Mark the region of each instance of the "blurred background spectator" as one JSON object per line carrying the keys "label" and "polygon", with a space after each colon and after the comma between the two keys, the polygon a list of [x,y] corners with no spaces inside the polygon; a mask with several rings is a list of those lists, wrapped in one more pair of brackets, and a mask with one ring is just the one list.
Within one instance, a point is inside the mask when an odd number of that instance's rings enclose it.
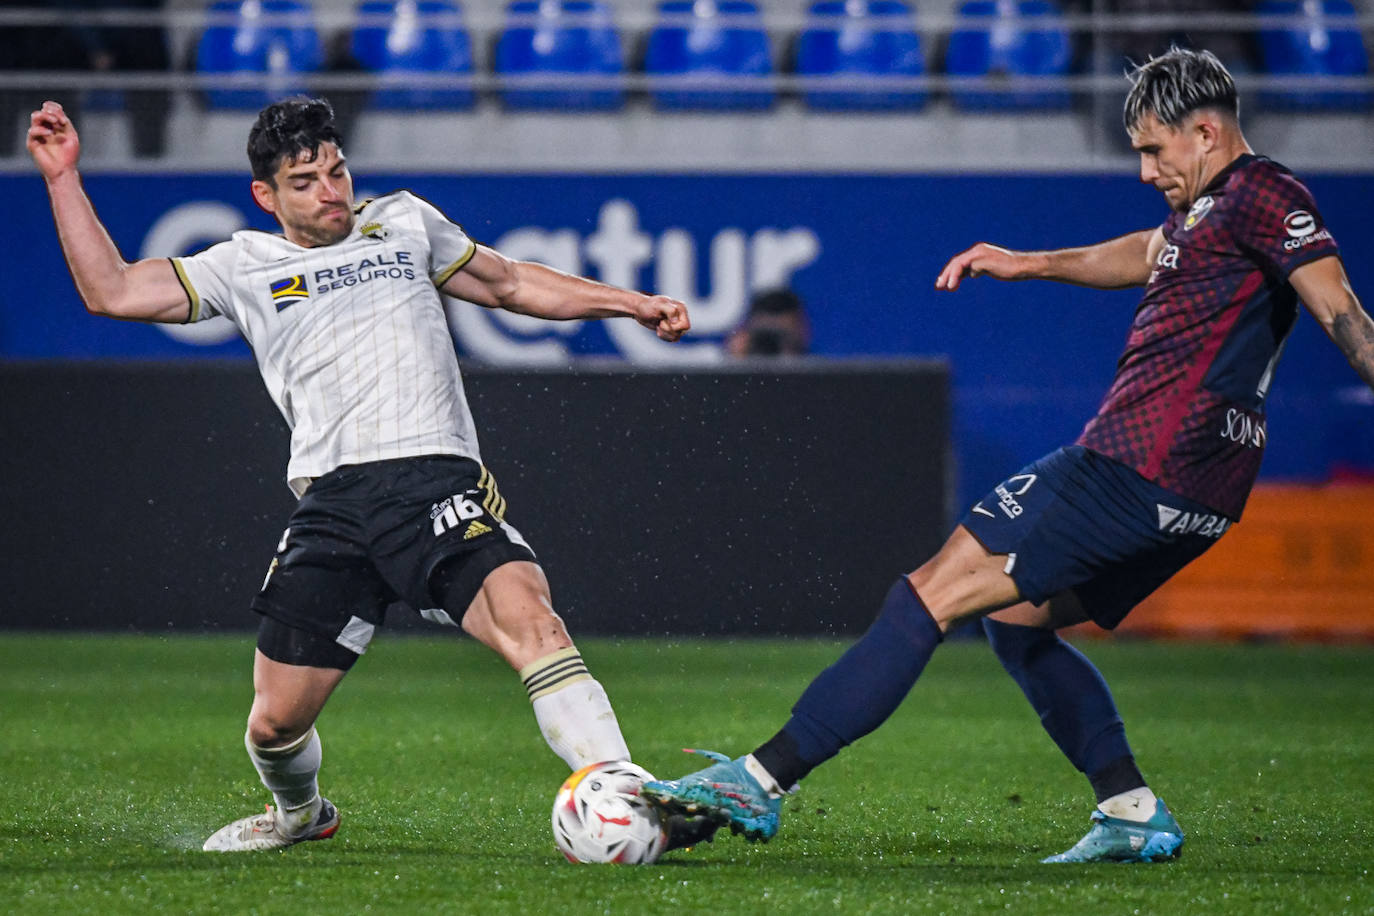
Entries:
{"label": "blurred background spectator", "polygon": [[748,314],[744,322],[726,341],[727,352],[736,357],[759,356],[790,356],[807,354],[810,349],[810,330],[803,300],[790,289],[781,288],[758,292],[750,301]]}
{"label": "blurred background spectator", "polygon": [[[328,98],[334,110],[336,125],[347,149],[354,134],[359,118],[366,108],[370,91],[358,88],[339,88],[320,93]],[[323,70],[324,74],[351,75],[365,74],[367,70],[352,51],[353,35],[346,30],[334,33],[325,47]]]}
{"label": "blurred background spectator", "polygon": [[[158,25],[118,25],[100,26],[83,24],[73,27],[86,66],[79,68],[99,73],[165,74],[172,69],[166,28]],[[122,106],[128,111],[132,151],[139,157],[161,156],[165,153],[171,93],[167,88],[133,88],[120,91],[97,91],[89,101],[91,107],[111,109]],[[76,11],[161,11],[165,0],[59,0],[49,6],[59,6]]]}
{"label": "blurred background spectator", "polygon": [[[166,27],[156,25],[96,24],[77,15],[72,24],[40,23],[7,25],[0,29],[0,71],[26,71],[25,77],[51,76],[63,73],[118,73],[165,74],[171,69]],[[136,157],[156,157],[165,154],[171,90],[167,87],[127,89],[102,88],[93,78],[92,88],[84,91],[56,78],[46,85],[40,79],[30,86],[0,85],[0,123],[7,126],[0,152],[13,155],[20,147],[24,129],[13,128],[45,99],[57,99],[74,120],[80,120],[81,110],[128,110],[131,146]],[[89,13],[163,10],[163,0],[51,0],[40,6],[32,0],[0,0],[0,10],[27,11],[50,19],[54,13]]]}
{"label": "blurred background spectator", "polygon": [[[41,77],[62,71],[82,71],[90,69],[89,57],[82,42],[73,29],[53,24],[7,25],[0,27],[0,125],[4,125],[0,153],[11,155],[22,150],[22,141],[27,125],[20,122],[46,98],[61,98],[74,119],[79,115],[79,93],[40,83],[29,86],[14,86],[6,76]],[[8,12],[22,10],[42,13],[51,11],[38,8],[35,0],[0,0],[0,11]]]}
{"label": "blurred background spectator", "polygon": [[1141,63],[1168,50],[1171,45],[1211,50],[1235,74],[1252,73],[1258,68],[1258,54],[1254,32],[1204,25],[1197,27],[1184,23],[1185,19],[1221,15],[1240,15],[1254,12],[1254,0],[1108,0],[1107,11],[1124,16],[1153,17],[1170,26],[1154,28],[1115,29],[1105,36],[1115,70],[1122,70],[1131,63]]}

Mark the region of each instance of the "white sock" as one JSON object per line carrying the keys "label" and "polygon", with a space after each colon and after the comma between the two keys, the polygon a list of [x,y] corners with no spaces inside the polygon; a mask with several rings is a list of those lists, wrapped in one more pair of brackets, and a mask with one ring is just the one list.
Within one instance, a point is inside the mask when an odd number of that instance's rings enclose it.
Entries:
{"label": "white sock", "polygon": [[755,758],[753,754],[749,754],[744,759],[745,768],[760,784],[769,794],[773,798],[780,798],[787,793],[791,790],[784,790],[768,770]]}
{"label": "white sock", "polygon": [[1139,822],[1146,821],[1155,814],[1157,798],[1148,786],[1142,786],[1108,798],[1099,803],[1098,808],[1105,814],[1116,819]]}
{"label": "white sock", "polygon": [[245,733],[245,745],[263,784],[271,791],[277,806],[278,821],[287,833],[300,833],[315,819],[321,805],[317,779],[322,760],[322,745],[316,730],[313,726],[307,733],[288,745],[278,748],[259,748]]}
{"label": "white sock", "polygon": [[577,649],[570,647],[550,654],[520,669],[519,674],[528,691],[540,730],[549,747],[574,770],[602,761],[630,759],[630,754],[605,690],[588,672]]}

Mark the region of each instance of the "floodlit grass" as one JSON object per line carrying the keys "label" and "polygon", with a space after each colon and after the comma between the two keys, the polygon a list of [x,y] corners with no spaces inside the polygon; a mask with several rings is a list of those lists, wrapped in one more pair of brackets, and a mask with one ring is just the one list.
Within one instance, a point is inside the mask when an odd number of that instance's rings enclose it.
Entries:
{"label": "floodlit grass", "polygon": [[[324,789],[345,818],[337,838],[277,852],[228,856],[200,852],[205,835],[267,801],[240,743],[251,694],[249,637],[10,636],[0,636],[0,907],[9,913],[638,913],[642,912],[917,913],[1373,913],[1374,650],[1362,649],[1095,644],[1087,647],[1113,685],[1142,767],[1188,831],[1183,860],[1164,866],[1041,866],[1037,859],[1071,845],[1087,827],[1091,792],[1045,737],[1031,710],[982,644],[948,644],[892,722],[814,774],[784,808],[783,834],[765,847],[730,836],[641,868],[568,866],[552,847],[548,811],[564,767],[542,744],[517,679],[492,655],[459,639],[382,638],[344,683],[321,719]],[[773,733],[806,681],[841,651],[838,643],[805,641],[582,641],[583,654],[609,690],[638,761],[662,776],[697,768],[678,748],[694,744],[742,754]]]}

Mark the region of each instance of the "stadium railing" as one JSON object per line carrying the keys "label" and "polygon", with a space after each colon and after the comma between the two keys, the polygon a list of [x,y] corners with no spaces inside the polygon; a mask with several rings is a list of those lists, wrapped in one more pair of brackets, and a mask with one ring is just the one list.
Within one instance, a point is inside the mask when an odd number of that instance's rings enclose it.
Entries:
{"label": "stadium railing", "polygon": [[[512,86],[513,74],[499,72],[493,51],[506,31],[539,25],[543,13],[518,5],[510,13],[413,3],[406,27],[437,32],[458,30],[471,41],[471,67],[413,66],[357,53],[359,32],[396,27],[396,13],[372,2],[345,8],[321,5],[302,13],[283,0],[257,2],[256,28],[298,32],[296,43],[284,45],[290,59],[255,71],[238,64],[231,70],[198,67],[194,50],[208,30],[236,28],[242,21],[231,0],[200,9],[69,11],[34,6],[0,9],[0,29],[14,36],[24,27],[103,29],[166,28],[177,65],[172,72],[116,71],[78,64],[58,69],[25,69],[10,63],[0,73],[0,86],[11,91],[57,88],[86,91],[164,89],[179,93],[328,91],[372,91],[387,81],[388,67],[398,67],[407,89],[475,93],[478,100],[495,102]],[[993,65],[983,74],[946,66],[952,36],[996,30],[1032,35],[1053,31],[1067,36],[1072,63],[1036,77],[1032,88],[1052,107],[1060,106],[1065,92],[1076,101],[1120,94],[1123,54],[1116,49],[1132,44],[1131,36],[1208,32],[1250,36],[1255,48],[1252,61],[1237,61],[1236,76],[1243,93],[1259,95],[1307,92],[1352,93],[1360,106],[1374,88],[1363,34],[1374,32],[1374,16],[1329,1],[1316,7],[1308,3],[1268,3],[1269,14],[1124,15],[1103,13],[1057,13],[1046,5],[1003,4],[990,15],[986,11],[934,13],[912,3],[917,32],[928,50],[923,72],[883,76],[882,87],[948,99],[975,92],[983,99],[1025,99],[1027,86],[1008,65]],[[721,28],[763,29],[776,52],[771,72],[727,73],[693,89],[702,93],[776,92],[781,99],[799,100],[818,90],[870,88],[870,76],[860,73],[819,76],[798,72],[794,45],[803,32],[826,28],[809,14],[786,14],[766,9],[762,12],[719,12],[715,18]],[[626,92],[631,102],[650,103],[657,75],[643,71],[643,46],[655,29],[696,25],[694,13],[621,8],[609,15],[599,8],[561,13],[562,26],[612,28],[626,47],[624,72],[563,73],[563,87],[593,92]],[[1330,35],[1330,60],[1323,58],[1323,47],[1308,48],[1301,68],[1285,64],[1259,40],[1292,35]],[[281,85],[282,68],[302,73],[306,78]],[[337,49],[317,58],[312,32],[321,48]],[[392,107],[379,95],[373,104]]]}

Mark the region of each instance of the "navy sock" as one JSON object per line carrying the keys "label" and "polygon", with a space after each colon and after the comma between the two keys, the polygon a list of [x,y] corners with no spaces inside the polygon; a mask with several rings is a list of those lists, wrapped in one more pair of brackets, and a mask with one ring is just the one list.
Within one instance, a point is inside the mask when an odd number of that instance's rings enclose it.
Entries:
{"label": "navy sock", "polygon": [[1097,771],[1089,773],[1088,776],[1098,802],[1146,785],[1144,778],[1137,766],[1133,757],[1127,756],[1106,765]]}
{"label": "navy sock", "polygon": [[[1090,660],[1052,631],[1042,628],[1003,623],[988,618],[983,621],[989,642],[1007,672],[1016,681],[1040,717],[1046,731],[1071,762],[1090,779],[1099,800],[1144,785],[1125,736],[1125,728],[1105,681]],[[1122,785],[1138,778],[1132,785]]]}
{"label": "navy sock", "polygon": [[754,756],[784,789],[790,787],[845,746],[874,730],[895,711],[916,681],[944,636],[905,576],[890,588],[877,618],[865,635],[811,682],[793,708],[791,718],[775,737],[755,751]]}

